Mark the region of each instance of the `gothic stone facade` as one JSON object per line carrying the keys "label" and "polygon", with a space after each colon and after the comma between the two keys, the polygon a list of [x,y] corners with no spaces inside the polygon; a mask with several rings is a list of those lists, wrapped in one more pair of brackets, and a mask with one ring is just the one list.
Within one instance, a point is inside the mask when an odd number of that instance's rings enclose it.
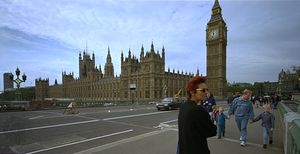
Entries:
{"label": "gothic stone facade", "polygon": [[207,25],[206,34],[207,57],[207,82],[209,89],[209,90],[216,98],[217,99],[224,99],[226,95],[227,80],[226,79],[226,57],[227,35],[227,27],[225,22],[223,19],[222,14],[222,10],[219,4],[218,0],[215,0],[214,7],[213,5],[211,18]]}
{"label": "gothic stone facade", "polygon": [[[136,57],[131,55],[130,49],[126,58],[122,52],[121,57],[121,76],[114,76],[114,68],[112,63],[109,48],[103,74],[100,65],[99,68],[95,67],[95,57],[93,53],[92,57],[84,50],[83,55],[79,54],[79,78],[75,79],[73,74],[62,73],[62,79],[63,81],[61,85],[57,85],[49,86],[49,92],[45,95],[37,95],[36,99],[44,99],[38,96],[45,96],[54,97],[102,100],[130,100],[132,95],[139,100],[157,100],[166,97],[172,97],[181,89],[182,93],[181,96],[186,96],[186,82],[194,75],[172,70],[165,71],[165,50],[163,47],[160,55],[158,51],[155,54],[154,46],[152,42],[150,51],[145,53],[142,46],[139,59]],[[224,99],[227,84],[226,77],[226,57],[227,35],[227,27],[225,22],[223,19],[220,6],[218,0],[215,0],[212,10],[211,20],[207,24],[206,35],[207,57],[207,83],[211,92],[212,92],[217,99]],[[43,89],[43,80],[36,80],[36,85],[37,89]],[[136,91],[132,94],[129,88],[131,84],[136,84]],[[37,93],[42,93],[42,91],[37,91]],[[199,76],[199,71],[196,72]]]}
{"label": "gothic stone facade", "polygon": [[14,87],[13,82],[14,81],[10,79],[10,75],[11,77],[12,73],[4,73],[3,76],[3,80],[4,84],[3,82],[4,87],[4,91],[10,89],[12,89]]}
{"label": "gothic stone facade", "polygon": [[[101,66],[95,66],[95,57],[93,53],[92,57],[84,50],[83,55],[79,54],[79,78],[74,78],[74,73],[67,74],[63,71],[62,76],[62,84],[58,85],[57,83],[52,86],[49,86],[49,80],[37,79],[36,82],[36,100],[42,100],[47,97],[54,98],[70,98],[92,100],[131,100],[132,96],[137,100],[158,100],[164,97],[172,97],[181,90],[181,95],[182,97],[186,96],[186,84],[193,74],[189,73],[185,73],[173,70],[172,73],[169,68],[165,73],[165,50],[163,46],[160,56],[159,51],[155,52],[154,46],[152,42],[150,51],[145,52],[143,46],[142,46],[139,59],[131,54],[130,49],[126,58],[121,52],[121,76],[114,76],[114,66],[113,66],[109,47],[103,74],[102,71]],[[136,84],[136,89],[133,94],[130,90],[130,84]],[[199,76],[199,71],[197,73]]]}

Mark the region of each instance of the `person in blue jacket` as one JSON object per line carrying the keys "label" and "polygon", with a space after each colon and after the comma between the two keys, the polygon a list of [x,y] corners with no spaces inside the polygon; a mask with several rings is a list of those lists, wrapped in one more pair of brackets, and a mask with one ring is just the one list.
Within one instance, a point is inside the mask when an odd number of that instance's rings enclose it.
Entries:
{"label": "person in blue jacket", "polygon": [[275,117],[270,111],[270,105],[268,104],[266,104],[262,107],[264,108],[264,112],[257,116],[253,121],[254,122],[261,120],[262,120],[262,122],[261,124],[263,128],[263,148],[267,148],[267,143],[272,144],[272,137],[274,125]]}
{"label": "person in blue jacket", "polygon": [[242,146],[246,146],[247,138],[247,124],[252,122],[254,118],[254,112],[253,108],[252,103],[250,100],[252,93],[252,91],[245,89],[243,92],[242,96],[238,97],[234,99],[232,104],[228,112],[229,115],[235,115],[235,118],[237,126],[240,132],[240,145]]}
{"label": "person in blue jacket", "polygon": [[214,97],[212,93],[208,92],[207,96],[207,100],[203,103],[203,105],[206,109],[208,113],[211,113],[213,109],[212,110],[212,106],[216,105],[216,102]]}
{"label": "person in blue jacket", "polygon": [[225,126],[226,124],[225,119],[229,119],[227,115],[224,114],[224,109],[223,107],[219,107],[219,111],[216,117],[217,128],[218,138],[219,139],[221,139],[221,134],[224,138],[225,134]]}

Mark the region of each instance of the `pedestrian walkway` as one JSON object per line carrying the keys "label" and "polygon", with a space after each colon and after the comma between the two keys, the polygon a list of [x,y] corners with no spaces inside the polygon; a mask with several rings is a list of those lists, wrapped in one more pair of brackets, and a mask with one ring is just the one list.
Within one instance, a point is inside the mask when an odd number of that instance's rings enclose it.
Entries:
{"label": "pedestrian walkway", "polygon": [[[266,149],[262,148],[262,132],[261,121],[248,125],[248,141],[247,146],[243,147],[240,146],[239,136],[239,132],[237,126],[236,128],[235,120],[233,116],[228,120],[226,122],[226,133],[224,138],[219,139],[215,136],[208,139],[209,147],[212,154],[275,154],[283,154],[283,133],[279,110],[273,110],[276,119],[275,122],[275,127],[273,137],[273,144]],[[156,131],[129,138],[97,147],[85,150],[77,154],[86,153],[109,154],[120,153],[141,154],[139,153],[148,154],[175,154],[177,146],[178,138],[178,131],[177,127],[164,127]],[[255,114],[256,116],[262,112],[262,108],[255,108]],[[173,122],[172,126],[177,123],[178,122]]]}
{"label": "pedestrian walkway", "polygon": [[[220,139],[216,139],[216,137],[211,138],[207,141],[209,141],[209,146],[212,154],[230,154],[234,153],[253,154],[283,154],[283,131],[282,127],[281,118],[278,110],[274,110],[272,111],[275,116],[275,128],[273,134],[273,144],[268,146],[267,150],[262,148],[263,142],[262,136],[263,134],[262,132],[261,121],[256,122],[251,124],[248,124],[248,142],[246,147],[241,147],[240,145],[238,128],[236,127],[235,120],[233,116],[227,121],[226,126],[226,133],[225,138]],[[255,109],[255,116],[259,115],[262,111],[262,110],[262,108]]]}

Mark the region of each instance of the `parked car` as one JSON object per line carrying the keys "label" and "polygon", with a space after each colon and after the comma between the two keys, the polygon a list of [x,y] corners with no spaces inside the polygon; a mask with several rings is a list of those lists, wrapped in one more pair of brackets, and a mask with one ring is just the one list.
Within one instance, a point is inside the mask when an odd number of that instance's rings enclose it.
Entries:
{"label": "parked car", "polygon": [[183,100],[183,99],[180,98],[168,97],[163,99],[158,103],[156,105],[157,110],[166,110],[179,109],[181,104],[182,104]]}

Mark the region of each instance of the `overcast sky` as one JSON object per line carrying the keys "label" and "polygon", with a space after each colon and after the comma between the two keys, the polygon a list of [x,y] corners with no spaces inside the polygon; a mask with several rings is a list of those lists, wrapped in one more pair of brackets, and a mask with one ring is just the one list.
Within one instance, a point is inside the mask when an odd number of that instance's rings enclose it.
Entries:
{"label": "overcast sky", "polygon": [[[21,86],[34,86],[34,80],[40,77],[49,79],[52,85],[56,77],[61,84],[61,71],[72,72],[78,77],[78,53],[87,47],[90,53],[94,52],[96,57],[96,65],[104,66],[109,45],[116,76],[120,74],[120,56],[122,49],[126,57],[130,48],[133,54],[139,57],[142,43],[146,51],[150,50],[151,41],[153,41],[155,49],[161,51],[163,44],[166,50],[166,72],[168,68],[188,72],[195,73],[198,67],[201,74],[206,75],[206,54],[205,33],[206,25],[210,18],[214,0],[206,1],[187,1],[157,0],[139,1],[127,0],[123,1],[113,0],[20,0],[0,0],[0,91],[3,91],[3,72],[14,72],[17,66],[27,75],[28,81]],[[300,18],[300,1],[236,1],[221,1],[222,13],[228,28],[227,63],[227,81],[233,82],[277,81],[278,73],[283,69],[289,69],[294,65],[300,65]]]}

